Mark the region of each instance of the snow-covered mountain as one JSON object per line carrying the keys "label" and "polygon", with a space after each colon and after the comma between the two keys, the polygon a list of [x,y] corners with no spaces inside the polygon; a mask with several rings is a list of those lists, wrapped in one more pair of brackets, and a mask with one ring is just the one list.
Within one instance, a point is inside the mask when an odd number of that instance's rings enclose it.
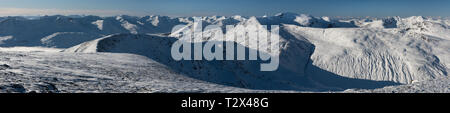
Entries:
{"label": "snow-covered mountain", "polygon": [[[163,64],[180,73],[193,78],[224,85],[231,86],[254,89],[301,90],[305,90],[309,89],[313,86],[311,82],[303,76],[304,74],[303,70],[299,70],[296,68],[305,68],[309,59],[309,53],[305,53],[312,50],[303,50],[300,48],[286,48],[279,54],[286,55],[281,57],[281,64],[279,70],[274,72],[261,72],[258,67],[261,61],[251,61],[247,60],[241,61],[236,60],[226,61],[215,60],[211,61],[202,60],[176,61],[171,58],[171,45],[177,41],[177,38],[158,35],[146,35],[124,34],[117,34],[108,36],[81,44],[65,50],[63,52],[70,52],[93,53],[98,52],[121,53],[128,53],[142,55]],[[235,42],[236,46],[242,46],[246,47],[246,51],[255,51],[246,45],[241,45]],[[289,47],[295,47],[293,42]],[[296,57],[287,55],[300,55]],[[300,56],[304,56],[304,58],[299,60]],[[197,42],[204,45],[204,42]],[[291,62],[287,62],[288,58]],[[321,88],[314,88],[318,90]],[[298,44],[302,44],[300,41]]]}
{"label": "snow-covered mountain", "polygon": [[258,19],[262,24],[267,25],[271,25],[290,24],[305,27],[324,28],[346,28],[357,27],[354,23],[350,22],[344,22],[337,20],[332,20],[327,17],[319,18],[310,15],[304,14],[299,14],[287,12],[288,13],[279,13],[273,16],[265,17],[259,17]]}
{"label": "snow-covered mountain", "polygon": [[[84,16],[80,17],[66,16],[46,16],[38,18],[29,19],[22,17],[0,17],[0,47],[29,46],[38,46],[56,48],[63,48],[62,53],[51,53],[63,56],[76,55],[87,59],[78,59],[79,61],[87,60],[89,56],[102,57],[115,56],[109,60],[119,59],[123,53],[134,54],[144,56],[151,62],[163,66],[165,70],[175,72],[177,76],[181,76],[211,84],[222,86],[264,90],[326,91],[342,91],[346,89],[373,89],[393,85],[408,84],[448,77],[450,61],[450,42],[449,19],[435,19],[418,16],[404,18],[398,17],[392,17],[377,19],[342,19],[326,17],[316,17],[304,14],[286,13],[281,13],[273,16],[253,17],[234,16],[188,17],[171,18],[164,16],[155,16],[135,17],[126,15],[110,17]],[[251,61],[208,61],[204,60],[182,61],[174,61],[170,54],[171,45],[179,39],[175,33],[170,33],[173,27],[180,24],[195,26],[194,18],[201,18],[202,26],[215,25],[221,26],[224,32],[243,31],[245,26],[255,26],[255,30],[264,25],[279,25],[280,49],[272,54],[280,57],[280,65],[278,70],[271,72],[262,72],[258,70],[261,60]],[[240,40],[236,40],[235,45],[245,47],[247,51],[257,51],[257,47],[248,44]],[[11,57],[20,53],[8,51],[13,49],[6,49],[5,54],[13,54],[3,58]],[[33,55],[42,56],[42,60],[51,57],[39,52]],[[257,40],[244,35],[236,37],[248,40]],[[234,25],[234,29],[225,29],[225,25]],[[105,73],[100,73],[90,70],[96,76],[101,76]],[[173,83],[173,79],[163,79],[162,80]],[[63,71],[70,66],[57,68]],[[146,70],[146,74],[154,75],[153,73]],[[211,41],[218,41],[212,38],[205,38]],[[44,64],[48,66],[53,66],[58,64]],[[98,63],[110,63],[103,60]],[[116,64],[118,66],[132,64]],[[36,71],[36,70],[18,70],[22,71]],[[197,43],[205,44],[205,42],[192,42]],[[268,53],[266,50],[258,52]],[[63,87],[61,84],[54,87]],[[148,86],[152,88],[159,86]],[[201,90],[211,90],[207,88]]]}

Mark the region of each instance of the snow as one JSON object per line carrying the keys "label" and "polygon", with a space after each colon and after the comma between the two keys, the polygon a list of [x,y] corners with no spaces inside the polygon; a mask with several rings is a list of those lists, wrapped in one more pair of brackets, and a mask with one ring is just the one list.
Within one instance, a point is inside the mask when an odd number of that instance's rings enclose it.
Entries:
{"label": "snow", "polygon": [[[180,38],[175,33],[170,34],[173,26],[183,24],[188,26],[179,30],[180,31],[200,24],[194,21],[194,17],[181,17],[173,18],[165,16],[154,16],[136,17],[123,15],[112,17],[84,16],[46,16],[30,19],[23,17],[1,17],[0,22],[0,78],[0,92],[124,92],[329,92],[360,93],[443,92],[449,92],[450,40],[449,19],[435,19],[419,16],[408,17],[366,18],[347,18],[315,17],[311,15],[290,13],[280,13],[272,16],[254,17],[233,16],[229,17],[221,16],[198,17],[203,22],[202,27],[209,25],[218,25],[227,33],[241,31],[262,29],[264,25],[279,25],[280,48],[276,51],[259,50],[264,54],[280,57],[279,69],[272,72],[261,72],[258,67],[262,60],[251,61],[247,60],[241,61],[175,61],[171,59],[170,50],[172,44]],[[238,46],[245,47],[248,51],[273,45],[254,45],[243,41],[257,39],[244,34],[236,35],[240,38],[234,42]],[[210,37],[201,37],[209,41],[223,41]],[[233,29],[224,30],[226,25],[235,25]],[[205,30],[206,33],[217,32],[214,30]],[[205,45],[204,41],[194,42]]]}
{"label": "snow", "polygon": [[187,92],[196,92],[200,93],[217,92],[273,92],[275,91],[253,90],[245,89],[226,86],[213,84],[183,76],[159,63],[142,56],[128,54],[106,53],[93,54],[77,53],[78,54],[55,52],[14,52],[1,52],[0,62],[5,63],[10,67],[0,70],[0,92],[16,92],[21,93],[32,92],[43,93],[47,92],[60,93],[111,93],[126,92],[147,93],[170,92],[174,93]]}
{"label": "snow", "polygon": [[116,19],[117,20],[121,22],[122,27],[123,27],[128,30],[131,32],[129,33],[135,34],[139,33],[137,31],[137,26],[134,24],[132,24],[125,20],[120,16],[117,16]]}
{"label": "snow", "polygon": [[95,25],[96,25],[99,30],[103,30],[103,24],[104,20],[98,20],[91,23]]}
{"label": "snow", "polygon": [[46,47],[61,48],[67,48],[68,46],[72,46],[78,44],[88,41],[92,40],[93,37],[97,35],[93,35],[87,34],[83,32],[57,32],[45,37],[40,40],[41,44],[42,45]]}
{"label": "snow", "polygon": [[[151,24],[154,26],[158,26],[159,22],[159,18],[160,17],[157,16],[153,17],[153,20],[151,20]],[[150,21],[149,19],[148,21]]]}
{"label": "snow", "polygon": [[[147,33],[169,33],[172,29],[173,26],[180,24],[188,24],[180,20],[180,18],[172,18],[165,16],[140,17],[126,16],[109,17],[87,16],[82,16],[78,17],[74,16],[67,16],[55,15],[53,16],[44,16],[33,19],[28,19],[21,17],[5,17],[0,20],[0,33],[1,41],[0,46],[3,47],[26,46],[41,46],[45,47],[68,48],[79,44],[83,42],[96,39],[105,36],[118,33],[131,33],[135,34],[140,33],[144,34]],[[158,20],[160,24],[153,24]]]}
{"label": "snow", "polygon": [[[297,70],[289,66],[295,66],[303,68],[307,63],[308,54],[295,54],[295,51],[310,51],[308,50],[300,50],[297,44],[302,44],[302,42],[291,42],[292,46],[285,46],[293,48],[287,48],[281,52],[288,52],[292,55],[304,55],[304,60],[300,60],[298,56],[281,56],[281,59],[290,60],[297,59],[293,62],[290,62],[282,60],[281,69],[277,72],[264,73],[259,70],[259,65],[258,61],[237,61],[239,60],[231,61],[176,61],[172,59],[170,54],[171,44],[175,42],[177,38],[158,35],[145,35],[123,34],[117,34],[108,36],[81,44],[65,50],[63,51],[69,53],[75,52],[88,53],[104,52],[121,53],[131,53],[146,56],[153,60],[157,61],[186,76],[202,80],[219,84],[253,89],[294,90],[306,91],[313,88],[305,87],[305,86],[313,83],[302,77],[297,77],[304,73],[303,70]],[[245,45],[247,51],[253,47]],[[249,19],[249,22],[245,22],[244,25],[255,21]],[[317,90],[325,90],[323,89],[314,89]],[[242,42],[238,42],[235,44],[239,44]],[[301,45],[306,47],[308,45]],[[284,75],[288,73],[291,75]],[[283,53],[277,53],[283,55]]]}
{"label": "snow", "polygon": [[15,47],[0,47],[0,51],[7,52],[5,51],[10,52],[12,51],[13,52],[60,52],[65,49],[54,48],[38,47],[22,47],[19,46]]}
{"label": "snow", "polygon": [[389,29],[321,29],[307,28],[295,26],[286,26],[287,30],[293,33],[294,36],[309,39],[316,47],[316,49],[311,57],[314,65],[326,70],[345,77],[364,79],[382,81],[392,81],[406,84],[416,80],[425,80],[437,77],[447,76],[448,68],[449,63],[446,60],[450,51],[449,44],[449,40],[435,39],[441,41],[433,41],[429,42],[421,38],[422,37],[431,39],[435,37],[418,35],[406,36],[395,30]]}
{"label": "snow", "polygon": [[0,44],[1,44],[5,43],[3,42],[9,40],[13,38],[13,36],[1,36],[0,39]]}
{"label": "snow", "polygon": [[106,38],[114,36],[115,35],[108,35],[110,36],[106,36],[101,38],[86,42],[83,43],[64,50],[62,51],[65,52],[78,52],[89,53],[93,53],[98,52],[98,45],[99,41],[100,41]]}

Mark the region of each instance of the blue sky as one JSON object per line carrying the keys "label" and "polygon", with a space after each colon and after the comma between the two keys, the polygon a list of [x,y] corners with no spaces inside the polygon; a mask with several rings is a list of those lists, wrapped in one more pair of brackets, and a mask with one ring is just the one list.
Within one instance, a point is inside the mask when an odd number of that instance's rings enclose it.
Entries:
{"label": "blue sky", "polygon": [[281,12],[287,12],[304,13],[319,16],[411,16],[415,15],[426,16],[450,16],[450,0],[0,0],[0,15],[25,15],[62,14],[64,15],[75,14],[112,15],[126,14],[139,16],[156,14],[160,15],[177,16],[197,16],[220,15],[228,16],[233,15],[255,16],[272,15]]}

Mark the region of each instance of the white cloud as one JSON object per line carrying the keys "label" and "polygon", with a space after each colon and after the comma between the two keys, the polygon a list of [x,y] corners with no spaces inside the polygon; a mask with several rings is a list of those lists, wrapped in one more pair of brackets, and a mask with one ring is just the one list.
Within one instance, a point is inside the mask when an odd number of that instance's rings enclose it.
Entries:
{"label": "white cloud", "polygon": [[28,16],[47,15],[92,15],[105,16],[120,15],[124,14],[129,15],[138,15],[137,13],[133,12],[118,10],[81,10],[75,9],[77,10],[53,9],[40,9],[22,8],[0,8],[0,16]]}

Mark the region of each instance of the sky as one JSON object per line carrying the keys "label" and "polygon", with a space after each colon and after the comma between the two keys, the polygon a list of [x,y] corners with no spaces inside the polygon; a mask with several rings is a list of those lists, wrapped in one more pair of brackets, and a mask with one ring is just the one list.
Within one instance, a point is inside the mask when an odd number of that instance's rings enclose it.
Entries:
{"label": "sky", "polygon": [[0,0],[0,16],[24,16],[47,15],[54,15],[58,14],[65,15],[97,15],[102,16],[125,15],[141,16],[148,15],[163,15],[175,17],[186,16],[210,16],[214,15],[229,16],[235,15],[254,16],[273,15],[280,12],[289,12],[309,14],[316,16],[357,16],[361,17],[370,16],[374,17],[391,16],[439,16],[450,17],[450,0]]}

